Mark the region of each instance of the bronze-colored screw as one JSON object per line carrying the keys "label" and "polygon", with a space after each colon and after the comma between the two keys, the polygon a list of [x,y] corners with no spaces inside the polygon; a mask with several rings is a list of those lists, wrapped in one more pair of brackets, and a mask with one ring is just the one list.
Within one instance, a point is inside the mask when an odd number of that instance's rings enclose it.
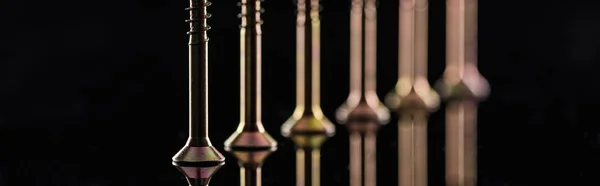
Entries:
{"label": "bronze-colored screw", "polygon": [[208,42],[207,31],[211,28],[206,24],[206,19],[210,17],[206,10],[210,3],[206,0],[191,0],[189,8],[186,9],[190,11],[190,19],[186,21],[190,23],[189,40],[189,85],[190,89],[189,102],[190,110],[189,137],[185,146],[172,158],[174,164],[185,176],[190,186],[207,186],[213,174],[225,164],[225,158],[212,145],[209,139],[208,132],[208,73],[207,69],[208,65],[208,55],[207,57]]}
{"label": "bronze-colored screw", "polygon": [[376,29],[377,13],[376,0],[353,0],[351,10],[350,30],[351,34],[350,41],[350,93],[347,100],[337,111],[336,115],[339,123],[346,124],[350,133],[350,186],[376,186],[376,143],[377,133],[380,126],[389,122],[389,111],[378,98],[376,91]]}
{"label": "bronze-colored screw", "polygon": [[399,40],[399,77],[395,88],[386,98],[387,105],[398,112],[400,116],[398,123],[399,167],[399,186],[426,186],[428,177],[427,174],[427,116],[439,106],[439,96],[430,86],[427,79],[427,66],[428,4],[428,0],[400,0]]}
{"label": "bronze-colored screw", "polygon": [[[293,115],[283,124],[281,129],[282,135],[291,138],[295,143],[297,148],[296,161],[296,186],[320,186],[320,148],[326,139],[334,135],[335,131],[335,127],[324,115],[320,106],[320,36],[319,0],[297,0],[296,49],[297,62],[296,97],[297,104]],[[306,25],[310,22],[310,26]]]}
{"label": "bronze-colored screw", "polygon": [[476,120],[477,102],[487,97],[489,93],[489,86],[486,80],[482,77],[477,68],[477,0],[447,0],[447,25],[446,68],[443,79],[438,84],[438,88],[442,96],[448,103],[446,109],[446,186],[475,186],[477,182],[476,149]]}
{"label": "bronze-colored screw", "polygon": [[261,41],[262,35],[261,26],[262,22],[261,17],[261,0],[242,0],[239,4],[241,7],[240,48],[240,101],[240,121],[239,126],[232,136],[225,141],[225,150],[233,154],[239,162],[241,179],[240,186],[261,186],[261,167],[266,157],[277,149],[277,142],[266,132],[262,124],[261,115],[261,78],[262,60]]}

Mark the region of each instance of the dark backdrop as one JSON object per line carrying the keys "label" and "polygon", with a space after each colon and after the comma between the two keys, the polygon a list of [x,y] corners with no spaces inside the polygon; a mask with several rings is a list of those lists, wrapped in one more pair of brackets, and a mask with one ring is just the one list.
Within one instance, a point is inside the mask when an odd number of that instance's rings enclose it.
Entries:
{"label": "dark backdrop", "polygon": [[[171,164],[171,157],[183,146],[187,136],[187,47],[186,0],[115,0],[93,1],[58,0],[1,0],[0,6],[0,185],[115,186],[144,185],[185,185],[183,178]],[[599,102],[597,98],[600,37],[600,18],[594,1],[481,1],[479,13],[479,65],[481,73],[489,80],[493,92],[479,110],[479,185],[597,185],[598,134],[597,119]],[[264,164],[264,186],[294,185],[294,161],[293,144],[279,134],[279,127],[291,114],[294,107],[295,49],[294,3],[290,0],[269,0],[264,3],[264,63],[263,118],[266,129],[279,143],[279,149]],[[216,0],[208,10],[214,15],[210,20],[210,128],[212,143],[222,151],[223,141],[234,131],[239,120],[238,8],[235,0]],[[322,105],[326,115],[333,120],[333,112],[345,100],[348,93],[349,0],[323,0],[322,20]],[[378,92],[381,98],[393,87],[396,80],[398,1],[381,1],[379,8]],[[323,186],[348,185],[347,132],[338,124],[338,133],[325,144],[322,152]],[[443,0],[433,0],[431,4],[430,27],[429,77],[431,82],[440,78],[445,64],[445,6]],[[379,185],[396,185],[396,126],[394,120],[380,132],[378,144]],[[444,114],[442,109],[432,115],[429,135],[430,185],[443,185],[444,155]],[[239,173],[235,159],[227,154],[227,165],[214,176],[212,185],[237,185]]]}

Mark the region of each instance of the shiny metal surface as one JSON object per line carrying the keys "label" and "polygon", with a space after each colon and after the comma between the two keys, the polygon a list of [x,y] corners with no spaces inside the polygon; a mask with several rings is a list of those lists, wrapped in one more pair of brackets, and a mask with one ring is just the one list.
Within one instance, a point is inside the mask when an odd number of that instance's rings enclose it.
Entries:
{"label": "shiny metal surface", "polygon": [[350,186],[376,186],[376,143],[377,133],[380,126],[389,122],[390,112],[379,99],[377,95],[376,88],[377,34],[377,2],[374,0],[352,0],[350,19],[350,93],[345,103],[340,106],[336,113],[336,117],[339,123],[347,125],[350,135]]}
{"label": "shiny metal surface", "polygon": [[240,16],[241,20],[240,33],[240,121],[237,129],[224,143],[225,149],[237,158],[240,166],[240,186],[261,186],[261,167],[266,157],[277,149],[277,143],[265,130],[262,123],[261,101],[262,53],[262,33],[261,26],[262,22],[261,15],[261,0],[241,0],[240,6],[241,10]]}
{"label": "shiny metal surface", "polygon": [[430,86],[427,79],[427,66],[428,60],[427,56],[428,28],[428,0],[400,0],[399,15],[399,76],[395,89],[390,92],[386,98],[386,104],[399,114],[398,129],[399,158],[398,161],[399,173],[398,177],[400,186],[426,186],[428,177],[427,166],[427,118],[428,114],[436,110],[439,105],[439,96]]}
{"label": "shiny metal surface", "polygon": [[332,137],[335,133],[335,127],[324,115],[320,106],[320,23],[319,11],[320,6],[318,0],[297,0],[296,39],[296,107],[292,116],[282,125],[281,130],[283,136],[291,138],[295,142],[297,150],[296,181],[296,186],[320,186],[320,148],[327,138]]}
{"label": "shiny metal surface", "polygon": [[477,132],[476,128],[477,104],[481,100],[486,98],[489,93],[489,86],[487,82],[478,71],[477,66],[477,0],[447,0],[446,51],[446,67],[443,78],[438,84],[438,88],[443,98],[447,101],[446,114],[446,185],[451,186],[473,186],[477,185]]}
{"label": "shiny metal surface", "polygon": [[184,147],[172,158],[174,164],[186,177],[190,186],[207,186],[213,174],[223,166],[225,162],[224,156],[217,151],[211,144],[208,134],[208,63],[208,42],[207,31],[211,28],[206,24],[206,19],[210,17],[206,10],[210,3],[205,0],[190,0],[190,7],[185,10],[190,10],[190,18],[186,21],[190,23],[189,40],[189,115],[190,119],[189,124],[189,137]]}

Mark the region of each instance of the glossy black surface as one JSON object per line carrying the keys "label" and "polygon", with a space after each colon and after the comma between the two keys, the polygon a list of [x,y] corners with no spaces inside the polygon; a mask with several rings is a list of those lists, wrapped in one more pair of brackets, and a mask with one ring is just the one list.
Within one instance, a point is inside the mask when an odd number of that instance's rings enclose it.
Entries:
{"label": "glossy black surface", "polygon": [[[138,1],[130,0],[82,1],[1,0],[0,6],[0,185],[118,186],[149,185],[186,185],[185,181],[169,160],[182,146],[187,137],[188,103],[187,79],[188,57],[186,11],[189,1],[153,0]],[[598,185],[599,128],[597,124],[600,59],[600,18],[594,1],[554,1],[507,2],[479,1],[479,69],[493,90],[487,101],[481,103],[479,110],[479,186],[560,185]],[[295,160],[293,143],[279,134],[280,125],[290,116],[295,104],[295,70],[295,4],[290,0],[264,1],[263,50],[263,123],[279,143],[279,149],[267,159],[262,170],[264,186],[294,185]],[[237,1],[215,1],[208,11],[214,15],[209,21],[210,31],[210,139],[222,153],[222,143],[235,129],[239,121],[239,48],[239,25]],[[348,97],[349,1],[324,0],[322,15],[321,105],[326,115],[333,119],[335,110]],[[395,85],[397,69],[397,2],[382,3],[379,8],[378,35],[378,91],[381,98]],[[325,143],[322,150],[322,185],[348,185],[348,137],[345,127],[337,125],[337,134]],[[429,79],[432,83],[440,77],[444,68],[445,34],[445,5],[443,1],[432,1],[430,13]],[[386,125],[378,135],[378,182],[381,186],[396,185],[396,125]],[[443,185],[444,157],[444,113],[439,111],[432,115],[429,128],[430,185]],[[213,176],[212,186],[238,184],[239,169],[234,158],[227,154],[227,164]]]}

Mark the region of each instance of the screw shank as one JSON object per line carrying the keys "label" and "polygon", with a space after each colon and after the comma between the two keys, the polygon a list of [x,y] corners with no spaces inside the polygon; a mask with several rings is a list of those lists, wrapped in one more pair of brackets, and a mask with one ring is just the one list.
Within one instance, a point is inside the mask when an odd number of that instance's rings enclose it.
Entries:
{"label": "screw shank", "polygon": [[407,79],[412,82],[418,77],[427,77],[427,53],[428,31],[428,0],[401,0],[400,4],[399,19],[399,23],[400,27],[399,36],[400,43],[399,48],[399,74],[400,78]]}
{"label": "screw shank", "polygon": [[210,17],[206,10],[210,3],[205,0],[190,0],[190,7],[186,9],[190,12],[190,18],[186,21],[190,24],[189,39],[189,119],[189,137],[185,146],[172,158],[173,164],[186,178],[190,186],[207,186],[213,174],[219,170],[225,163],[225,158],[212,146],[208,137],[208,83],[207,79],[208,75],[208,60],[207,56],[208,42],[207,31],[209,27],[206,23],[206,19]]}
{"label": "screw shank", "polygon": [[454,70],[454,73],[445,74],[454,78],[459,78],[464,72],[465,66],[470,65],[476,66],[477,62],[477,0],[447,0],[446,31],[446,40],[447,45],[446,50],[447,70]]}
{"label": "screw shank", "polygon": [[479,73],[477,67],[477,0],[447,0],[447,23],[446,27],[447,39],[446,54],[447,52],[446,67],[444,77],[440,83],[439,88],[447,102],[446,117],[446,185],[451,186],[475,186],[477,183],[477,167],[476,163],[477,143],[476,119],[477,103],[486,98],[489,93],[489,86],[487,82]]}
{"label": "screw shank", "polygon": [[205,1],[195,0],[191,0],[189,9],[190,13],[190,18],[186,21],[190,23],[189,40],[189,86],[190,90],[189,97],[189,111],[190,119],[189,134],[190,140],[188,141],[189,145],[196,146],[211,146],[210,142],[208,139],[208,55],[208,42],[207,31],[210,27],[207,25],[206,20],[209,16],[206,9],[209,3]]}
{"label": "screw shank", "polygon": [[266,158],[277,148],[277,143],[265,130],[261,121],[261,70],[262,62],[261,39],[262,35],[261,26],[262,22],[261,17],[261,4],[262,0],[242,0],[239,4],[241,9],[240,42],[240,121],[238,128],[224,143],[225,150],[231,153],[238,161],[240,168],[240,186],[261,186],[261,166]]}
{"label": "screw shank", "polygon": [[241,91],[243,94],[241,98],[242,112],[242,119],[245,121],[244,130],[249,131],[258,131],[261,126],[255,125],[261,121],[261,68],[262,64],[261,51],[261,39],[262,35],[261,28],[261,20],[260,13],[261,9],[260,0],[242,0],[241,5],[241,13],[240,42],[240,64],[241,68],[240,73],[241,81]]}
{"label": "screw shank", "polygon": [[[376,78],[377,46],[377,13],[376,0],[366,0],[364,8],[364,20],[365,24],[364,31],[364,54],[365,52],[364,61],[364,76],[363,80],[364,86],[364,93],[368,92],[376,94]],[[379,103],[379,100],[376,102]]]}
{"label": "screw shank", "polygon": [[364,74],[363,67],[364,63],[363,62],[363,14],[364,0],[353,0],[351,10],[350,21],[350,90],[352,94],[360,94],[362,99],[363,96],[362,94],[364,90],[363,88],[364,83],[363,72]]}
{"label": "screw shank", "polygon": [[319,90],[320,70],[320,29],[319,6],[319,0],[298,0],[297,3],[297,95],[298,105],[302,105],[307,113],[313,112],[312,108],[319,105],[319,98],[320,94]]}
{"label": "screw shank", "polygon": [[398,81],[394,90],[385,98],[388,105],[399,113],[400,117],[398,124],[398,136],[399,154],[398,159],[399,175],[399,186],[426,186],[428,177],[427,168],[427,118],[429,113],[435,111],[439,105],[439,96],[430,86],[427,80],[427,74],[428,52],[427,48],[428,36],[428,0],[400,0],[399,37],[399,73]]}
{"label": "screw shank", "polygon": [[[349,128],[362,128],[376,129],[379,125],[388,123],[389,117],[389,111],[381,102],[377,95],[376,90],[376,23],[377,13],[376,0],[353,0],[352,3],[350,18],[351,19],[350,26],[350,93],[346,101],[336,112],[336,118],[340,124],[349,124]],[[373,123],[376,127],[361,125],[368,125]],[[358,125],[355,127],[351,127],[350,125]]]}

